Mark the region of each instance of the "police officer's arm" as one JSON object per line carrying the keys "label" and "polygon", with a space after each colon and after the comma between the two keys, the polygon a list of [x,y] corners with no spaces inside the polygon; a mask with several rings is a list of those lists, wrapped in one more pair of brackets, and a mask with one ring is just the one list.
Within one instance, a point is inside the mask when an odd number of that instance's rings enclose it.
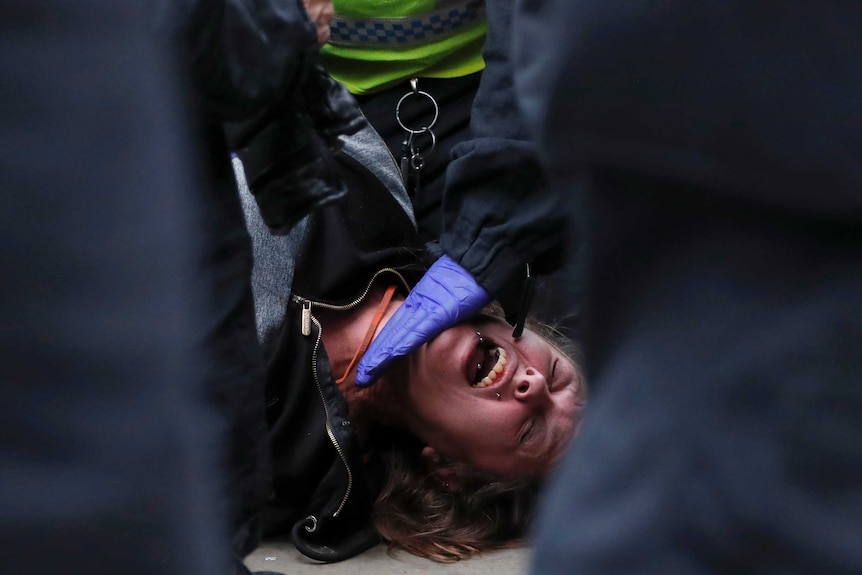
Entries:
{"label": "police officer's arm", "polygon": [[486,4],[489,28],[484,53],[486,64],[471,115],[472,138],[453,147],[453,159],[447,171],[444,210],[444,230],[440,242],[442,250],[465,269],[501,303],[509,316],[517,311],[525,264],[531,262],[539,264],[540,271],[548,272],[562,260],[559,255],[567,221],[560,196],[547,185],[540,166],[536,150],[521,115],[515,91],[510,53],[513,4],[511,0],[488,0]]}
{"label": "police officer's arm", "polygon": [[546,185],[533,144],[521,119],[514,89],[510,53],[512,1],[488,0],[486,6],[489,27],[484,53],[486,64],[471,115],[472,138],[453,147],[453,160],[447,172],[444,208],[444,229],[440,242],[443,255],[430,269],[376,338],[357,368],[357,385],[371,384],[396,357],[405,355],[452,325],[476,313],[493,298],[501,302],[510,321],[519,314],[527,264],[540,258],[550,264],[545,272],[562,260],[557,252],[562,248],[566,217],[560,198]]}

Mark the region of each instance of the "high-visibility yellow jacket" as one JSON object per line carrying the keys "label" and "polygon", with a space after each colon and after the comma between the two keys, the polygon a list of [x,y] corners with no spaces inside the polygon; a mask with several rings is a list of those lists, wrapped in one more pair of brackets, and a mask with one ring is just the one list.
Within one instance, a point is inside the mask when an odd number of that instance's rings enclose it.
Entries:
{"label": "high-visibility yellow jacket", "polygon": [[482,50],[487,29],[484,0],[333,0],[335,15],[331,28],[332,34],[330,42],[322,49],[321,62],[333,77],[347,86],[353,94],[362,94],[384,88],[413,77],[449,78],[462,76],[483,70]]}

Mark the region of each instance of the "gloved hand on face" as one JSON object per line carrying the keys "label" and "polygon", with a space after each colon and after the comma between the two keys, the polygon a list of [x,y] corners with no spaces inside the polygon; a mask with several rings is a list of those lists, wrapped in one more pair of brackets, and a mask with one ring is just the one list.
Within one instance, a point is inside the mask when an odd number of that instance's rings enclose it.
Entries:
{"label": "gloved hand on face", "polygon": [[377,380],[394,360],[408,354],[449,327],[475,314],[491,301],[491,296],[469,273],[447,255],[443,255],[431,266],[407,297],[405,301],[373,341],[357,367],[356,384],[365,387]]}

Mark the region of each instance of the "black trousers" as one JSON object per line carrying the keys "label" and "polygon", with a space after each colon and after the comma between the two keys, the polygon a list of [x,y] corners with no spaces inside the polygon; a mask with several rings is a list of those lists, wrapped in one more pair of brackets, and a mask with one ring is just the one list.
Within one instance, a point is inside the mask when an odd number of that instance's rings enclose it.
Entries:
{"label": "black trousers", "polygon": [[[424,78],[419,80],[418,89],[432,95],[439,108],[439,113],[432,129],[436,137],[436,143],[432,152],[430,135],[416,135],[416,144],[423,151],[424,165],[422,169],[419,189],[411,195],[422,241],[432,241],[438,238],[442,231],[442,206],[446,169],[450,160],[451,147],[470,137],[469,121],[471,108],[481,75],[477,73],[465,77],[448,79]],[[400,161],[403,153],[402,145],[408,135],[398,123],[396,116],[396,107],[403,96],[412,91],[408,81],[404,83],[369,95],[356,96],[361,108],[371,124],[386,142],[396,160]],[[401,122],[410,129],[417,129],[430,124],[434,116],[434,106],[428,98],[420,95],[409,95],[403,102],[400,109]]]}

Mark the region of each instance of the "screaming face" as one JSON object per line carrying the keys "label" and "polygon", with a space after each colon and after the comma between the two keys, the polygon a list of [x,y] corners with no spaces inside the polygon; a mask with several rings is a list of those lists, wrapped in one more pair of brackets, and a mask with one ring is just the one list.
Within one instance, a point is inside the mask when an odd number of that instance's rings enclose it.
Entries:
{"label": "screaming face", "polygon": [[511,338],[511,327],[501,320],[483,316],[472,321],[450,328],[420,348],[410,357],[408,384],[405,392],[413,417],[410,422],[411,430],[429,446],[448,459],[466,461],[487,470],[510,476],[544,476],[557,461],[576,432],[585,403],[585,385],[579,370],[562,351],[534,332],[528,330],[518,339]]}

